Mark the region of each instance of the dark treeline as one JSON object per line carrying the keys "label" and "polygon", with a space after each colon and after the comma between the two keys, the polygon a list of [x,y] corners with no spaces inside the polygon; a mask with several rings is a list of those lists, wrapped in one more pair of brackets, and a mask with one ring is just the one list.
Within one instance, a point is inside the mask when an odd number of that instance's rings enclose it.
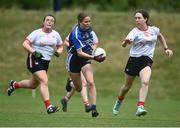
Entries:
{"label": "dark treeline", "polygon": [[[99,11],[126,11],[142,8],[164,12],[173,12],[177,13],[180,12],[180,0],[61,0],[61,5],[62,9],[65,8],[69,9],[70,8],[77,8],[86,9],[90,7],[90,6],[94,8]],[[0,0],[0,8],[7,8],[18,7],[24,9],[45,9],[50,8],[53,0]]]}

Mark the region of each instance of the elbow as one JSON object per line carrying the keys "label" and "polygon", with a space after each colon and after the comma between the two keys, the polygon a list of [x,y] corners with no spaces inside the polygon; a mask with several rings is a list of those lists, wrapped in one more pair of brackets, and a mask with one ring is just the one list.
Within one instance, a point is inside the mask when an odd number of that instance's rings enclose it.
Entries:
{"label": "elbow", "polygon": [[27,43],[25,42],[22,43],[23,48],[26,48]]}

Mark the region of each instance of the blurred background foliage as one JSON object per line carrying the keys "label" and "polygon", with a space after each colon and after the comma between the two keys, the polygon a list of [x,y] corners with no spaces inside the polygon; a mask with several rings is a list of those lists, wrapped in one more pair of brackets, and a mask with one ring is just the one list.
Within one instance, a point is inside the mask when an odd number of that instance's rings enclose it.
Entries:
{"label": "blurred background foliage", "polygon": [[[142,8],[154,10],[158,12],[178,13],[179,11],[180,13],[180,0],[61,0],[61,5],[62,9],[74,9],[78,8],[85,9],[90,8],[99,11],[128,11],[133,10],[138,8]],[[17,7],[23,9],[37,9],[35,10],[44,9],[48,9],[51,7],[53,0],[0,0],[0,8],[8,9],[11,8]]]}

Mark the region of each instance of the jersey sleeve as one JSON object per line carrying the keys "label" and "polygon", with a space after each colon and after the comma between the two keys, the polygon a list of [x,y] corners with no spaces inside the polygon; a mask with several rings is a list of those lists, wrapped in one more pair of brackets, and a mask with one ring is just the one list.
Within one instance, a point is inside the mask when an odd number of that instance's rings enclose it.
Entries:
{"label": "jersey sleeve", "polygon": [[83,43],[77,30],[77,27],[74,32],[73,30],[72,36],[72,40],[76,49],[76,50],[84,47]]}
{"label": "jersey sleeve", "polygon": [[160,35],[160,29],[159,28],[154,26],[154,28],[156,35]]}
{"label": "jersey sleeve", "polygon": [[93,31],[92,30],[93,40],[93,44],[98,44],[99,42],[99,40],[95,32]]}
{"label": "jersey sleeve", "polygon": [[55,46],[58,46],[62,44],[63,44],[62,38],[61,37],[59,33],[57,32],[56,31],[57,41],[57,45]]}
{"label": "jersey sleeve", "polygon": [[29,41],[31,43],[33,43],[35,41],[38,31],[39,30],[34,30],[36,31],[31,32],[25,39]]}
{"label": "jersey sleeve", "polygon": [[136,32],[137,34],[136,28],[135,28],[131,30],[128,34],[126,38],[127,39],[134,41],[134,40],[136,37]]}

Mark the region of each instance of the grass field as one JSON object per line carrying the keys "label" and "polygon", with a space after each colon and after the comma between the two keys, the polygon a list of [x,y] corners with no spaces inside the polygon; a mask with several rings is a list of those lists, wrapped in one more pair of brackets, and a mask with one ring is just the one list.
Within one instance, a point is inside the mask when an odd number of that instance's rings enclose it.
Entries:
{"label": "grass field", "polygon": [[[161,28],[161,31],[165,36],[170,48],[174,50],[174,55],[171,59],[166,57],[160,44],[158,42],[156,49],[154,58],[152,79],[151,78],[148,98],[146,104],[146,108],[148,111],[148,115],[144,117],[140,118],[135,117],[137,97],[138,97],[139,83],[139,79],[136,79],[132,88],[128,94],[124,103],[121,109],[121,114],[117,116],[112,116],[112,108],[114,104],[118,90],[123,83],[123,71],[128,57],[129,47],[125,49],[120,46],[120,43],[134,25],[133,18],[133,12],[122,13],[102,12],[91,12],[92,16],[92,25],[100,40],[100,46],[106,49],[107,54],[107,58],[105,62],[100,64],[93,61],[94,68],[95,80],[97,88],[97,93],[98,97],[97,106],[100,115],[97,119],[92,119],[90,114],[85,113],[83,105],[81,101],[80,95],[76,94],[69,103],[69,110],[67,113],[59,112],[57,114],[47,115],[42,101],[37,90],[37,94],[36,98],[32,98],[31,94],[31,90],[18,89],[12,96],[8,97],[6,93],[7,86],[10,79],[21,80],[29,77],[30,75],[26,68],[26,52],[22,47],[22,42],[26,35],[36,28],[40,28],[42,17],[46,14],[51,12],[47,10],[35,11],[24,11],[16,9],[10,10],[0,10],[0,84],[0,127],[8,127],[12,126],[16,127],[35,126],[39,127],[52,126],[76,127],[81,126],[96,127],[94,126],[101,127],[109,126],[116,127],[129,127],[131,126],[138,127],[142,126],[147,127],[168,127],[172,126],[176,127],[180,127],[180,97],[179,93],[180,87],[179,85],[180,81],[180,70],[179,66],[180,60],[179,58],[180,54],[179,47],[180,49],[180,27],[179,23],[180,19],[180,14],[171,14],[159,13],[152,11],[150,12],[151,22]],[[65,89],[64,87],[68,74],[65,68],[65,63],[66,55],[65,53],[59,58],[53,58],[49,68],[49,86],[51,94],[51,101],[59,106],[59,99],[65,94]],[[57,21],[56,26],[56,30],[59,31],[63,39],[66,37],[71,30],[72,26],[76,23],[76,16],[79,10],[67,11],[69,10],[63,10],[60,15],[56,15]]]}
{"label": "grass field", "polygon": [[[110,97],[103,98],[103,97],[98,98],[98,108],[100,115],[99,117],[94,119],[91,117],[91,113],[85,113],[81,100],[77,94],[72,99],[69,103],[68,109],[68,113],[59,112],[55,114],[49,115],[45,112],[44,106],[42,106],[42,101],[41,103],[39,95],[34,98],[31,97],[31,94],[25,95],[22,93],[17,94],[17,93],[7,98],[6,94],[1,95],[0,123],[0,126],[4,126],[9,127],[14,126],[21,127],[25,127],[27,126],[32,127],[36,126],[37,127],[55,126],[62,127],[77,127],[81,126],[86,127],[105,127],[103,126],[110,127],[151,127],[175,127],[180,126],[180,122],[179,118],[180,112],[180,102],[177,100],[169,100],[163,99],[165,100],[149,99],[147,105],[148,115],[144,117],[139,117],[141,118],[135,116],[136,106],[136,99],[127,99],[122,106],[120,115],[114,116],[112,113],[112,109],[114,102],[114,98]],[[54,103],[60,105],[58,102],[61,97],[53,97]]]}

